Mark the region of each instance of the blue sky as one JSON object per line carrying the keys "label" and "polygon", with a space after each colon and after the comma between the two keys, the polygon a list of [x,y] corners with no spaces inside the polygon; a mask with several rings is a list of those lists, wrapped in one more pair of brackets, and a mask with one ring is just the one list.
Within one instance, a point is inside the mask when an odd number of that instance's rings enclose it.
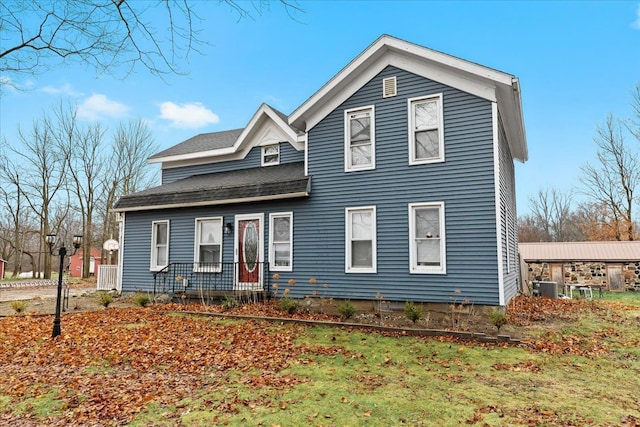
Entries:
{"label": "blue sky", "polygon": [[291,19],[277,3],[271,4],[271,10],[242,21],[230,8],[216,2],[196,4],[203,21],[201,38],[211,44],[202,48],[204,55],[193,54],[183,66],[189,76],[171,76],[162,80],[152,76],[142,67],[124,80],[96,73],[81,66],[61,67],[39,76],[19,79],[14,83],[27,90],[17,91],[6,88],[0,96],[0,131],[9,143],[16,145],[16,126],[30,127],[31,121],[64,99],[78,104],[82,120],[100,120],[113,128],[119,119],[140,118],[148,121],[160,149],[165,149],[196,134],[244,127],[263,101],[287,114],[293,111],[350,61],[382,34],[387,34],[515,75],[521,80],[530,161],[516,166],[519,214],[528,212],[527,197],[543,187],[554,186],[564,191],[578,185],[579,166],[594,157],[595,149],[592,139],[597,125],[603,123],[608,113],[623,117],[630,116],[631,89],[640,81],[640,1],[578,2],[506,2],[301,1],[299,5],[307,12]]}

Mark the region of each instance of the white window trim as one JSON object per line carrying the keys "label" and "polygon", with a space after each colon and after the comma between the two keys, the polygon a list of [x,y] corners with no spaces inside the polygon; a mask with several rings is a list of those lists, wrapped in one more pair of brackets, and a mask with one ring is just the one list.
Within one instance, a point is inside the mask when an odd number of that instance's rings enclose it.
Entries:
{"label": "white window trim", "polygon": [[[371,105],[345,110],[344,115],[344,162],[345,172],[368,170],[375,169],[375,105]],[[369,165],[355,167],[350,165],[351,163],[350,136],[350,124],[349,115],[358,112],[365,112],[369,110],[371,115],[370,124],[371,158],[371,164]]]}
{"label": "white window trim", "polygon": [[[289,272],[293,271],[293,212],[278,212],[276,213],[271,213],[269,216],[269,267],[271,271],[280,271]],[[275,251],[274,244],[276,243],[274,240],[274,218],[289,217],[290,221],[289,238],[290,249],[289,258],[289,266],[275,266]]]}
{"label": "white window trim", "polygon": [[[429,202],[427,203],[412,203],[408,205],[409,225],[409,264],[410,274],[446,274],[446,238],[445,234],[446,230],[445,221],[445,207],[444,202]],[[436,206],[439,210],[440,238],[440,266],[417,266],[415,242],[415,218],[414,211],[418,208],[432,208]]]}
{"label": "white window trim", "polygon": [[[224,234],[224,218],[219,216],[220,217],[203,217],[195,218],[194,245],[194,262],[193,271],[198,272],[218,272],[222,271],[223,250]],[[199,260],[200,232],[198,224],[205,221],[219,221],[221,229],[220,258],[218,267],[203,267],[199,266],[200,261]]]}
{"label": "white window trim", "polygon": [[156,224],[167,224],[167,235],[166,254],[167,264],[169,261],[170,227],[170,222],[167,220],[161,220],[159,221],[152,221],[151,240],[151,248],[150,267],[150,271],[159,271],[166,267],[169,264],[161,265],[157,265],[157,254],[156,249],[157,243]]}
{"label": "white window trim", "polygon": [[[444,143],[444,131],[443,108],[443,97],[442,93],[432,95],[412,98],[407,99],[408,105],[408,133],[409,155],[409,164],[412,165],[434,163],[445,162]],[[416,159],[415,146],[415,139],[414,124],[415,118],[413,104],[434,99],[437,101],[438,107],[438,127],[437,125],[439,140],[439,157],[427,159]]]}
{"label": "white window trim", "polygon": [[[376,206],[371,206],[351,207],[345,209],[345,273],[377,273],[377,217]],[[352,255],[351,252],[351,214],[358,211],[371,211],[372,215],[372,268],[359,268],[351,266]]]}
{"label": "white window trim", "polygon": [[[266,145],[261,147],[261,166],[272,166],[279,165],[280,163],[280,145],[281,144],[277,143],[276,144],[272,144]],[[270,162],[265,162],[266,150],[273,147],[277,148],[278,153],[278,157],[276,161]]]}

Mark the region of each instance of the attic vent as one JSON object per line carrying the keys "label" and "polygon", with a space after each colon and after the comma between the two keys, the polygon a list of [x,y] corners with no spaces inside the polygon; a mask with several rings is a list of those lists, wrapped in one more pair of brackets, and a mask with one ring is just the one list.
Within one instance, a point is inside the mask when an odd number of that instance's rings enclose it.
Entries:
{"label": "attic vent", "polygon": [[383,79],[383,98],[395,96],[397,95],[397,90],[396,77],[394,76],[395,77],[391,77]]}

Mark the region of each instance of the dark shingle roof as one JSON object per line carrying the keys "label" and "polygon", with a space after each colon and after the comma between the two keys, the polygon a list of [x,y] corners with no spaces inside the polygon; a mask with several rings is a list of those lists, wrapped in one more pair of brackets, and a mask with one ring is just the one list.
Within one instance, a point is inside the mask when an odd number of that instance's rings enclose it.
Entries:
{"label": "dark shingle roof", "polygon": [[157,209],[175,206],[204,205],[211,205],[260,199],[298,197],[309,194],[310,178],[304,175],[304,162],[298,162],[275,166],[246,169],[233,171],[199,175],[195,175],[184,179],[121,197],[114,206],[114,210],[119,211]]}
{"label": "dark shingle roof", "polygon": [[189,154],[204,151],[226,148],[232,147],[244,129],[235,129],[233,130],[200,134],[156,154],[152,155],[149,159],[153,159],[185,154]]}

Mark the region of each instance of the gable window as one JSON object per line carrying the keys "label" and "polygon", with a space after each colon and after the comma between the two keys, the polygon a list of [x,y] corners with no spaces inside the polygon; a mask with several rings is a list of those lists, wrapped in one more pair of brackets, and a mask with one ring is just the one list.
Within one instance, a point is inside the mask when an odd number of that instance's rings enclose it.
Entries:
{"label": "gable window", "polygon": [[418,164],[444,161],[443,113],[442,110],[442,94],[432,96],[408,99],[409,109],[409,164]]}
{"label": "gable window", "polygon": [[365,170],[375,168],[375,135],[374,106],[349,110],[345,110],[345,171]]}
{"label": "gable window", "polygon": [[346,223],[345,227],[346,235],[345,268],[346,272],[362,273],[375,273],[377,268],[376,255],[376,209],[374,205],[371,207],[346,208]]}
{"label": "gable window", "polygon": [[433,273],[446,274],[446,254],[445,237],[444,214],[444,203],[438,202],[436,203],[423,203],[409,204],[410,262],[410,273]]}
{"label": "gable window", "polygon": [[293,257],[292,253],[293,227],[293,212],[277,213],[270,214],[269,238],[270,244],[269,256],[270,264],[270,270],[277,271],[292,271],[292,261]]}
{"label": "gable window", "polygon": [[278,165],[280,159],[279,154],[280,156],[280,148],[279,144],[272,144],[274,145],[262,146],[262,161],[261,165],[264,166]]}
{"label": "gable window", "polygon": [[221,271],[222,253],[222,232],[223,220],[220,216],[213,218],[196,218],[196,225],[194,270],[198,271],[217,272]]}
{"label": "gable window", "polygon": [[157,271],[162,269],[168,265],[169,253],[169,221],[152,221],[152,243],[151,254],[150,269],[153,271]]}

